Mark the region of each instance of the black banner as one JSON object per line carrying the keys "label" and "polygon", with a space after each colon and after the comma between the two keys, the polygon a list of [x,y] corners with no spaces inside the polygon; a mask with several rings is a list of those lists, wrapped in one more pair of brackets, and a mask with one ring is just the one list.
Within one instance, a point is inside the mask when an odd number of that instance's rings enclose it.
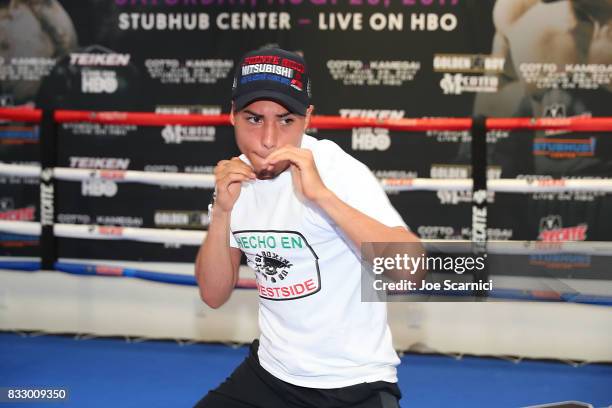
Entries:
{"label": "black banner", "polygon": [[[315,114],[377,118],[494,116],[499,117],[528,116],[561,117],[611,115],[612,45],[608,35],[612,5],[580,1],[569,2],[468,0],[53,0],[46,2],[19,0],[0,3],[3,13],[0,35],[7,45],[0,52],[0,104],[12,106],[32,104],[45,109],[85,109],[217,114],[229,112],[232,73],[239,57],[248,50],[271,44],[303,53],[310,67]],[[238,154],[231,127],[183,126],[149,127],[66,123],[58,127],[58,165],[64,167],[210,173],[218,161]],[[211,190],[161,187],[89,181],[56,183],[56,222],[167,228],[202,229]],[[530,240],[570,236],[582,240],[611,240],[611,196],[594,191],[581,193],[487,194],[487,237],[494,240]],[[472,178],[469,131],[400,132],[364,128],[342,131],[313,131],[314,136],[333,140],[372,169],[378,177]],[[492,131],[488,132],[488,179],[505,178],[612,177],[612,139],[605,133],[518,132]],[[472,230],[472,191],[392,193],[391,200],[415,233],[430,239],[471,239]],[[197,248],[166,248],[162,245],[128,243],[101,245],[99,241],[60,240],[62,257],[193,261]],[[30,220],[38,210],[38,183],[14,177],[0,177],[0,218]],[[11,163],[39,163],[37,126],[0,122],[0,160]],[[33,254],[36,239],[0,233],[2,254]]]}

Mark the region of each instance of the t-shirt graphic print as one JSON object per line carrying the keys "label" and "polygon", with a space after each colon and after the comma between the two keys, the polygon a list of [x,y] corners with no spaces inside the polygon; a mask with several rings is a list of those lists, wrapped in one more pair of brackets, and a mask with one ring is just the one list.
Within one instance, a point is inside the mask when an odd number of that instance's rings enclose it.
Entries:
{"label": "t-shirt graphic print", "polygon": [[257,286],[260,297],[271,300],[288,300],[301,298],[315,294],[321,289],[321,277],[317,255],[307,240],[300,232],[277,230],[244,230],[233,232],[234,239],[247,258],[247,263],[255,272]]}

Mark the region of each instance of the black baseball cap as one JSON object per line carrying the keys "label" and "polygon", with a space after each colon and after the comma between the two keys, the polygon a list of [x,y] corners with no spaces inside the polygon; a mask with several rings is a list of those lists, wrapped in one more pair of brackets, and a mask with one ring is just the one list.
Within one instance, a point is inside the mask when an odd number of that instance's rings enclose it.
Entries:
{"label": "black baseball cap", "polygon": [[241,59],[235,71],[232,95],[235,110],[239,111],[250,104],[258,100],[272,100],[279,103],[293,113],[305,115],[311,99],[309,72],[303,57],[296,53],[277,48],[263,48],[246,53]]}

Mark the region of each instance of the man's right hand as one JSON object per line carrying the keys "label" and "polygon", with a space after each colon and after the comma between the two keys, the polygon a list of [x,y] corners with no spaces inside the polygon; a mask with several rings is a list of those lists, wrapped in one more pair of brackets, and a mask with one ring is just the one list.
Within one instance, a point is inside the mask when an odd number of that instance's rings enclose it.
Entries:
{"label": "man's right hand", "polygon": [[256,180],[256,175],[253,168],[245,163],[237,157],[234,157],[230,160],[223,160],[218,163],[214,170],[215,180],[215,185],[216,197],[214,206],[222,211],[227,212],[231,211],[240,194],[242,181]]}

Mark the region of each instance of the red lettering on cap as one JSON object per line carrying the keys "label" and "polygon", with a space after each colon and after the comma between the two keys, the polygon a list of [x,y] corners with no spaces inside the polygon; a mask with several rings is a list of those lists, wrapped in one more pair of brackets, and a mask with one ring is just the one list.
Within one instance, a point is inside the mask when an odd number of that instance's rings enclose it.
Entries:
{"label": "red lettering on cap", "polygon": [[281,59],[277,56],[255,56],[251,57],[246,57],[242,65],[263,64],[273,64],[278,65],[279,63],[279,59]]}
{"label": "red lettering on cap", "polygon": [[296,79],[292,79],[290,83],[301,90],[303,89],[303,85],[302,82]]}
{"label": "red lettering on cap", "polygon": [[295,61],[288,59],[283,59],[281,63],[282,67],[287,67],[295,70],[303,74],[305,70],[304,65]]}

